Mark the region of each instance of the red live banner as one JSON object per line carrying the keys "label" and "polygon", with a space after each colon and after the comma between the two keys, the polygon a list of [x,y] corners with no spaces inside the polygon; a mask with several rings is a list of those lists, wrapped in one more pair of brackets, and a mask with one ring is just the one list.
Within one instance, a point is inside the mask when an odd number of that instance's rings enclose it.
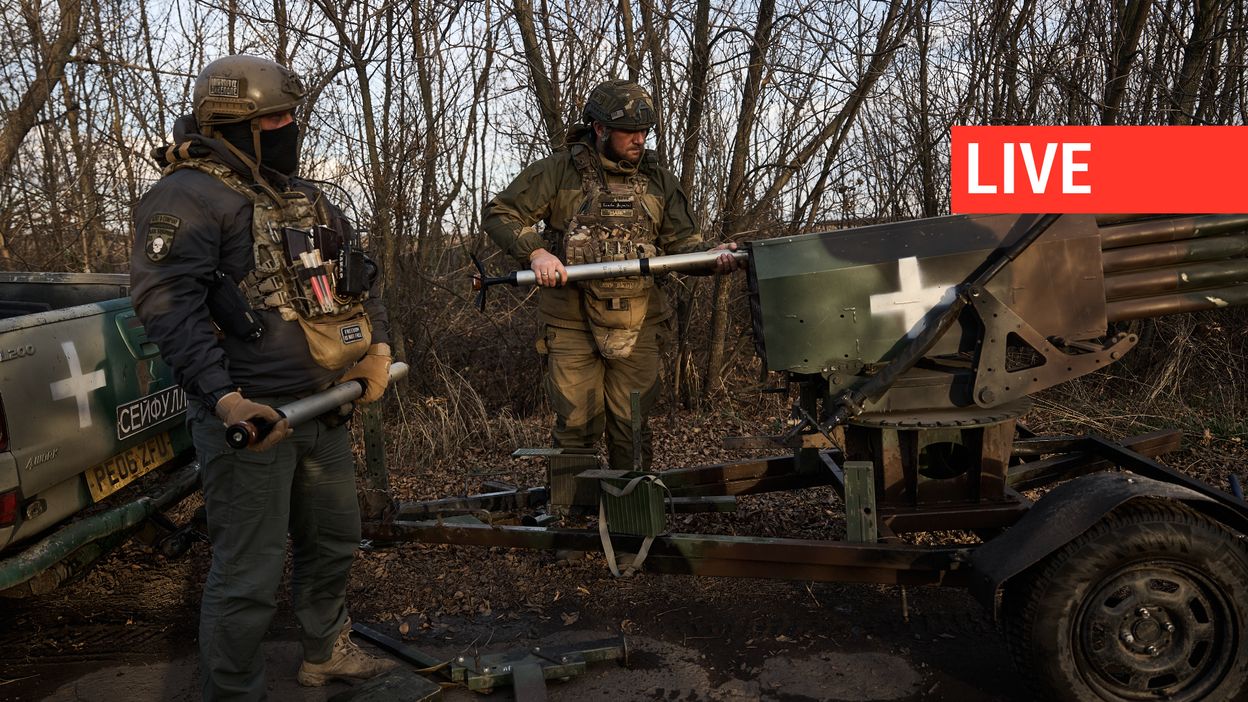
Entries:
{"label": "red live banner", "polygon": [[954,213],[1244,213],[1248,210],[1248,127],[1187,126],[965,126],[952,128],[951,208]]}

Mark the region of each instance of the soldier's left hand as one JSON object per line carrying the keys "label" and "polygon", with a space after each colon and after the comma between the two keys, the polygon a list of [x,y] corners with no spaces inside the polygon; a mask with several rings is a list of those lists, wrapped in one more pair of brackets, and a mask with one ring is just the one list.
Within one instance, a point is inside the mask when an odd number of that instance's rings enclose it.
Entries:
{"label": "soldier's left hand", "polygon": [[530,254],[530,268],[537,275],[537,285],[544,287],[554,287],[561,286],[567,282],[567,272],[559,258],[541,247]]}
{"label": "soldier's left hand", "polygon": [[[722,274],[730,273],[740,268],[744,268],[746,264],[738,261],[736,257],[728,253],[724,253],[717,258],[716,263],[715,272]],[[723,251],[725,252],[736,251],[738,247],[736,243],[721,244],[709,250],[714,251]]]}
{"label": "soldier's left hand", "polygon": [[364,392],[356,402],[363,404],[367,404],[375,401],[381,397],[389,382],[389,370],[392,360],[391,350],[388,344],[380,343],[371,345],[366,355],[362,358],[343,375],[338,383],[346,382],[350,380],[362,380],[364,384]]}

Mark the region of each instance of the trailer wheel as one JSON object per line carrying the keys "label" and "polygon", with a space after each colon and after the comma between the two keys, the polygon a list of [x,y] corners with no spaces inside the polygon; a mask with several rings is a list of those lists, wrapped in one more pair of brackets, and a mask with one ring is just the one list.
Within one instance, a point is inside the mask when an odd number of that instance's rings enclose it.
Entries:
{"label": "trailer wheel", "polygon": [[1123,505],[1007,588],[1004,603],[1008,641],[1017,666],[1029,673],[1038,699],[1083,701],[1163,699],[1181,701],[1240,699],[1248,679],[1248,552],[1240,538],[1212,521],[1175,502],[1145,499]]}

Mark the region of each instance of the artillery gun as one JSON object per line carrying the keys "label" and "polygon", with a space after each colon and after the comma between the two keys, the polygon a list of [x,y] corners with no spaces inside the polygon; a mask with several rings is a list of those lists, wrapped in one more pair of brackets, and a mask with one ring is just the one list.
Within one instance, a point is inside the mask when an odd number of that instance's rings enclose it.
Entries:
{"label": "artillery gun", "polygon": [[[781,450],[773,457],[644,474],[601,470],[593,454],[555,449],[520,450],[516,455],[549,457],[548,485],[399,505],[364,528],[375,539],[604,551],[615,569],[614,551],[640,554],[630,565],[656,571],[709,575],[966,587],[1005,627],[1016,661],[1031,672],[1042,700],[1238,699],[1248,686],[1248,503],[1154,460],[1179,446],[1179,432],[1161,431],[1115,441],[1093,435],[1041,437],[1018,422],[1031,405],[1029,395],[1117,362],[1139,341],[1132,319],[1248,304],[1248,215],[1102,219],[1072,215],[947,217],[755,241],[748,246],[750,303],[757,349],[769,370],[783,372],[797,388],[794,427],[781,436],[728,438],[729,447]],[[835,541],[668,533],[668,512],[731,510],[739,495],[831,485],[844,505],[846,539]],[[954,538],[935,546],[909,544],[902,533],[955,531],[979,537],[979,544]],[[568,514],[598,515],[602,531],[559,527]],[[447,515],[491,514],[490,524],[445,521]],[[524,513],[525,525],[504,525],[497,517],[502,512]]]}

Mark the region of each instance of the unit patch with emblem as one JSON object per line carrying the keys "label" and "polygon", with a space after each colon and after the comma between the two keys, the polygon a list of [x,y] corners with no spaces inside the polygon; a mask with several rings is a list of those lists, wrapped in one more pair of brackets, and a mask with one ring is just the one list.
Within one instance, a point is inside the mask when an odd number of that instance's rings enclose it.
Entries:
{"label": "unit patch with emblem", "polygon": [[166,258],[171,250],[175,236],[180,226],[180,219],[173,215],[157,213],[151,216],[148,221],[145,249],[147,257],[154,262],[158,262]]}

